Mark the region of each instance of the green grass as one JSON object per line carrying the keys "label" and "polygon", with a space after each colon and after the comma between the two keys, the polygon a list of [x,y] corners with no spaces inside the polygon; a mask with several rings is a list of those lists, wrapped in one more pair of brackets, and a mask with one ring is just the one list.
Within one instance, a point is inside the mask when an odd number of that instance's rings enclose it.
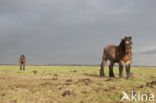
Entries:
{"label": "green grass", "polygon": [[[152,67],[135,67],[131,68],[132,76],[130,79],[122,78],[123,79],[118,78],[119,73],[117,72],[119,71],[117,67],[114,68],[116,78],[110,79],[108,76],[108,67],[105,68],[106,77],[99,77],[99,73],[100,67],[88,66],[27,66],[25,71],[20,71],[18,66],[0,66],[0,103],[132,103],[126,100],[121,102],[122,92],[130,93],[132,91],[139,92],[139,91],[143,94],[147,93],[148,94],[154,94],[156,97],[156,85],[146,86],[148,82],[156,81],[156,68]],[[62,96],[63,92],[70,90],[70,95]],[[125,77],[125,70],[124,75]],[[140,103],[136,102],[134,103]],[[140,102],[141,103],[145,102]]]}

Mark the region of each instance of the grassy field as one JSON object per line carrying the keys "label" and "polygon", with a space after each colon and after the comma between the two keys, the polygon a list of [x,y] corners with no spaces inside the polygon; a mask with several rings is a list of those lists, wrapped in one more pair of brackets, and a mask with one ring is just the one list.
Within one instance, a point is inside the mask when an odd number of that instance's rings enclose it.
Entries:
{"label": "grassy field", "polygon": [[[150,82],[156,81],[156,68],[152,67],[135,67],[131,68],[131,78],[127,80],[125,78],[121,79],[118,78],[118,68],[114,68],[116,78],[113,79],[108,77],[108,67],[105,68],[106,77],[99,77],[99,73],[100,67],[78,66],[27,66],[25,71],[20,71],[18,66],[0,66],[0,103],[132,103],[126,100],[122,101],[121,99],[123,95],[122,92],[124,91],[129,94],[133,91],[142,93],[153,94],[156,96],[156,84]],[[137,103],[145,103],[143,102],[134,102]],[[125,75],[125,69],[124,71],[124,77]],[[155,102],[156,103],[156,99]]]}

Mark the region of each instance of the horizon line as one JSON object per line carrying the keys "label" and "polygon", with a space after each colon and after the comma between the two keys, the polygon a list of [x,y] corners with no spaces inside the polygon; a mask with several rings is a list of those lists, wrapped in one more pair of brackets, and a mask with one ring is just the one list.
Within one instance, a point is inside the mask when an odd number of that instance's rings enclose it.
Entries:
{"label": "horizon line", "polygon": [[[101,64],[41,64],[43,65],[37,64],[29,64],[25,66],[101,66]],[[143,65],[130,65],[133,67],[156,67],[156,64],[155,66]],[[17,66],[20,64],[0,64],[0,66]],[[113,66],[117,66],[119,65],[115,65]],[[105,65],[108,66],[110,65]]]}

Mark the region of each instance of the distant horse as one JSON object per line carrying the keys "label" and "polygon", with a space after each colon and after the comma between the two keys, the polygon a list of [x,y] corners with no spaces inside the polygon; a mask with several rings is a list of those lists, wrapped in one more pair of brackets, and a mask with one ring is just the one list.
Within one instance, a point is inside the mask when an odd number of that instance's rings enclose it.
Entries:
{"label": "distant horse", "polygon": [[[23,55],[21,55],[19,60],[20,66],[20,70],[21,70],[25,70],[26,60],[25,56]],[[22,69],[22,68],[23,68],[24,69]]]}
{"label": "distant horse", "polygon": [[118,45],[120,46],[109,45],[105,47],[103,54],[101,67],[100,74],[101,78],[103,76],[105,76],[104,69],[104,67],[108,59],[110,61],[109,70],[109,76],[111,77],[115,77],[114,74],[113,69],[114,63],[119,63],[119,77],[122,78],[123,76],[123,66],[126,62],[126,70],[127,78],[131,77],[130,76],[130,65],[132,61],[132,37],[124,37],[126,38],[122,39],[120,44]]}

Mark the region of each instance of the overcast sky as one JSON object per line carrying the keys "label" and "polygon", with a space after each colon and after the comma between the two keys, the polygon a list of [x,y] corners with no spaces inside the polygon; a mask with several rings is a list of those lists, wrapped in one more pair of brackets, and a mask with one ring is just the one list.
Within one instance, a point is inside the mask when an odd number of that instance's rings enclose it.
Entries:
{"label": "overcast sky", "polygon": [[27,58],[29,64],[41,64],[39,65],[48,64],[100,64],[104,47],[109,44],[118,45],[124,36],[133,36],[133,50],[134,54],[133,59],[133,65],[156,65],[156,4],[156,0],[0,0],[0,64],[18,64],[18,59],[21,54],[25,54]]}

